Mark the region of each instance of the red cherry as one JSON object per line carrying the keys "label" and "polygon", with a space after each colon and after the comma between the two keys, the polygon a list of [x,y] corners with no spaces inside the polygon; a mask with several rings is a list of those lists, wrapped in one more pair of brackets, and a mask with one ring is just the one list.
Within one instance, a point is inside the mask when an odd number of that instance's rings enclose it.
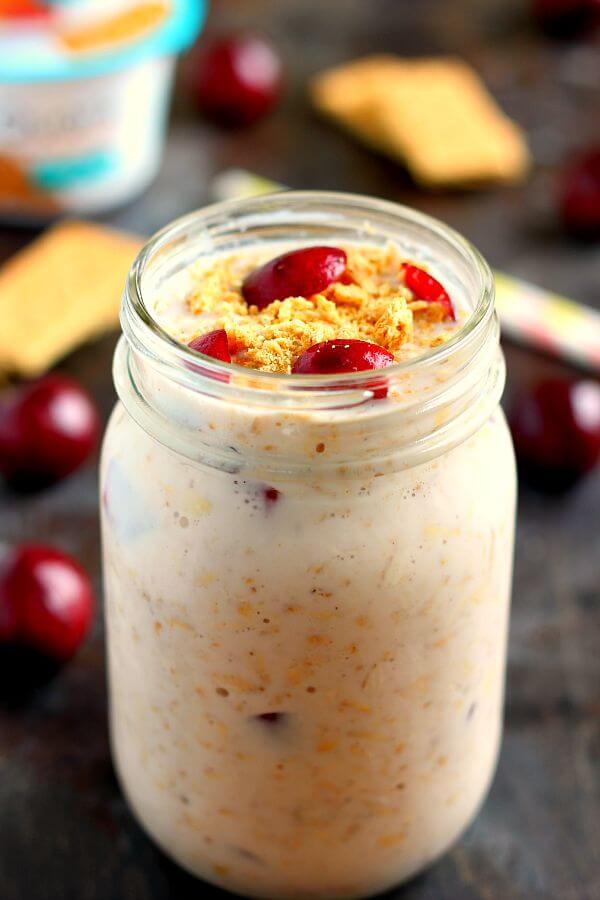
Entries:
{"label": "red cherry", "polygon": [[282,83],[282,64],[278,54],[270,42],[256,34],[238,34],[215,41],[200,59],[195,77],[195,89],[198,102],[202,110],[218,123],[230,126],[250,124],[262,117],[275,106],[280,96]]}
{"label": "red cherry", "polygon": [[548,379],[537,384],[533,389],[522,396],[513,409],[510,421],[516,452],[522,474],[536,486],[557,492],[571,486],[595,466],[600,458],[600,384],[590,380],[571,382],[558,379]]}
{"label": "red cherry", "polygon": [[[292,368],[292,374],[332,374],[385,368],[394,362],[394,358],[391,353],[379,345],[362,340],[352,339],[339,339],[321,342],[310,347],[299,356]],[[373,391],[373,397],[378,399],[384,398],[387,394],[387,387],[380,387]]]}
{"label": "red cherry", "polygon": [[51,547],[37,544],[24,544],[7,551],[0,565],[0,622],[10,622],[10,627],[0,629],[0,641],[24,644],[59,662],[64,662],[74,655],[90,626],[94,605],[93,589],[85,572],[71,557]]}
{"label": "red cherry", "polygon": [[255,305],[260,309],[277,300],[282,300],[288,297],[307,297],[324,290],[344,274],[347,260],[346,253],[338,248],[323,246],[315,246],[288,252],[269,261],[249,274],[242,285],[243,296],[249,305]]}
{"label": "red cherry", "polygon": [[577,37],[594,28],[599,19],[600,5],[597,0],[533,0],[533,12],[539,24],[546,33],[554,37],[563,38],[572,38]]}
{"label": "red cherry", "polygon": [[415,295],[417,299],[432,303],[440,304],[444,308],[447,317],[455,321],[455,315],[451,300],[448,294],[442,285],[438,281],[425,271],[413,265],[407,264],[403,264],[404,279],[406,284]]}
{"label": "red cherry", "polygon": [[229,350],[227,332],[223,329],[218,329],[199,336],[194,339],[188,344],[189,348],[203,354],[222,361],[229,363],[231,362],[231,355]]}
{"label": "red cherry", "polygon": [[394,362],[394,357],[389,351],[376,344],[361,340],[353,339],[339,339],[321,342],[310,347],[301,354],[293,365],[292,374],[329,374],[359,371],[384,368]]}
{"label": "red cherry", "polygon": [[53,374],[17,389],[0,408],[0,471],[12,485],[28,488],[54,482],[73,472],[88,458],[96,446],[100,428],[98,415],[92,399],[80,385],[65,376]]}
{"label": "red cherry", "polygon": [[590,149],[576,156],[568,163],[563,176],[563,182],[559,202],[561,217],[566,227],[574,233],[582,236],[593,237],[600,234],[600,146]]}

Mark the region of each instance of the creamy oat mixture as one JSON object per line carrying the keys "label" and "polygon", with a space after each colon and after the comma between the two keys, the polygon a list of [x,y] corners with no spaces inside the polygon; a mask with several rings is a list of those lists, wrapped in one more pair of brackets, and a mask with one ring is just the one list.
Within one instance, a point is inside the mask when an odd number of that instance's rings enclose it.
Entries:
{"label": "creamy oat mixture", "polygon": [[[482,802],[494,771],[501,726],[514,521],[515,473],[508,431],[499,409],[449,448],[396,465],[393,454],[415,422],[397,425],[395,404],[376,400],[335,412],[230,403],[149,374],[143,386],[179,437],[151,437],[134,420],[122,381],[127,365],[117,358],[121,398],[109,427],[102,459],[102,506],[113,751],[122,786],[143,825],[165,851],[190,871],[235,892],[256,897],[325,900],[366,896],[391,887],[427,865],[457,839]],[[285,298],[253,312],[241,299],[240,286],[249,269],[273,255],[272,248],[204,262],[193,270],[181,291],[159,298],[154,308],[159,322],[184,343],[215,328],[224,328],[236,363],[286,373],[299,353],[319,340],[360,337],[390,349],[397,360],[413,356],[456,333],[468,314],[453,298],[456,321],[416,299],[400,277],[396,250],[347,246],[351,278],[310,297]],[[207,464],[209,448],[223,448],[225,463]],[[432,409],[431,429],[443,422],[443,410]],[[349,453],[355,458],[352,469],[335,461]]]}

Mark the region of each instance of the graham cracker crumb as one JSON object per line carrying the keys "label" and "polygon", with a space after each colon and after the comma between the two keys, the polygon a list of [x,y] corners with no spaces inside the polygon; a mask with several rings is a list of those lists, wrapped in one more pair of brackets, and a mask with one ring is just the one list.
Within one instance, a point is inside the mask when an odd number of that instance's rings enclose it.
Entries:
{"label": "graham cracker crumb", "polygon": [[321,293],[306,297],[290,297],[273,302],[261,310],[245,303],[241,290],[244,277],[260,262],[255,254],[241,254],[216,259],[194,272],[196,284],[187,299],[188,311],[199,317],[197,330],[190,339],[214,329],[225,328],[233,361],[241,366],[281,374],[289,373],[299,355],[314,344],[333,339],[359,339],[378,344],[400,359],[408,346],[427,349],[447,339],[439,327],[444,317],[444,309],[439,305],[417,300],[402,280],[402,255],[392,243],[384,247],[366,246],[346,248],[348,265],[342,280],[334,283]]}
{"label": "graham cracker crumb", "polygon": [[375,342],[392,352],[398,352],[403,344],[413,332],[413,313],[408,307],[406,298],[395,298],[387,303],[386,307],[374,324],[373,331]]}
{"label": "graham cracker crumb", "polygon": [[209,267],[203,270],[200,282],[197,289],[188,297],[189,310],[196,315],[207,313],[217,313],[221,315],[248,315],[248,307],[243,298],[241,292],[242,278],[235,273],[234,258],[230,257],[216,261]]}
{"label": "graham cracker crumb", "polygon": [[441,303],[429,302],[418,300],[408,303],[409,307],[413,314],[418,314],[422,321],[427,321],[431,323],[437,323],[441,322],[445,319],[446,313],[445,309]]}

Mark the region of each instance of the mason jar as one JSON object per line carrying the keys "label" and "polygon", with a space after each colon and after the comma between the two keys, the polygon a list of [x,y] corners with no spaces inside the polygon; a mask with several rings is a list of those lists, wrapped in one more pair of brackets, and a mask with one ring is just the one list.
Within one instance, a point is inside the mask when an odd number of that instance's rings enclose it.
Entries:
{"label": "mason jar", "polygon": [[[102,461],[102,510],[112,744],[116,770],[133,812],[161,848],[190,872],[237,893],[263,898],[351,898],[377,893],[412,876],[443,853],[473,819],[486,793],[495,768],[501,732],[515,509],[515,468],[509,433],[498,403],[505,378],[490,270],[476,250],[448,227],[415,211],[388,202],[348,195],[302,191],[209,207],[172,224],[148,242],[135,261],[125,290],[114,374],[119,401],[107,430]],[[323,376],[277,375],[227,364],[192,352],[160,328],[150,312],[157,297],[181,291],[190,265],[208,255],[269,247],[286,244],[396,244],[403,256],[424,262],[471,314],[459,332],[440,347],[376,373],[370,372]]]}

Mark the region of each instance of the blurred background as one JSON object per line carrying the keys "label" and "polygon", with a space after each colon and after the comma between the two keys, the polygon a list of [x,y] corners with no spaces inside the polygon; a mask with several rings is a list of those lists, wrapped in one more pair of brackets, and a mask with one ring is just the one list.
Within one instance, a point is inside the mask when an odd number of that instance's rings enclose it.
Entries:
{"label": "blurred background", "polygon": [[[442,219],[473,241],[494,269],[541,289],[504,281],[508,382],[504,403],[512,422],[521,476],[505,736],[498,773],[486,807],[459,845],[429,872],[393,895],[406,900],[519,900],[527,899],[591,900],[600,896],[600,626],[600,326],[592,311],[600,306],[600,5],[594,0],[223,0],[214,0],[201,34],[179,61],[164,149],[156,176],[135,198],[125,197],[141,164],[134,158],[107,208],[70,187],[93,169],[35,168],[42,181],[27,187],[25,208],[5,190],[0,238],[0,259],[8,260],[42,233],[44,221],[64,212],[143,236],[209,201],[264,188],[252,174],[291,188],[350,191],[398,201]],[[23,648],[2,617],[8,577],[0,571],[0,892],[5,900],[159,900],[218,895],[179,871],[146,839],[128,811],[111,770],[107,734],[97,506],[97,436],[115,400],[110,371],[117,330],[80,345],[77,336],[35,373],[2,364],[2,330],[10,337],[7,280],[0,271],[0,371],[6,369],[0,396],[0,538],[7,548],[34,541],[52,545],[81,564],[98,599],[89,633],[89,585],[82,573],[82,619],[65,651]],[[403,57],[454,55],[471,64],[501,108],[523,131],[532,164],[509,184],[491,178],[481,185],[418,185],[402,161],[373,151],[313,108],[307,87],[312,76],[336,65],[384,51]],[[18,95],[20,110],[28,106],[31,92],[19,95],[21,75],[0,70],[0,202],[5,166],[24,168],[15,147],[27,147],[5,111]],[[15,47],[32,20],[46,24],[44,2],[5,0],[0,5],[0,49]],[[40,425],[47,399],[66,392],[83,408],[81,431],[70,444],[57,425]],[[66,20],[64,46],[96,54],[86,23]],[[50,460],[26,447],[32,421],[55,441]],[[154,56],[185,49],[185,37],[178,44],[153,46]],[[46,187],[60,209],[43,207],[39,192]],[[60,80],[33,89],[56,98]],[[20,374],[47,375],[59,381],[31,383]],[[236,62],[249,41],[255,43],[241,70]],[[138,113],[144,122],[153,115],[150,98]],[[533,324],[513,312],[536,308]],[[557,294],[578,305],[554,306]],[[147,39],[133,31],[124,43]],[[31,454],[24,471],[14,462]],[[128,147],[142,133],[128,131]]]}

